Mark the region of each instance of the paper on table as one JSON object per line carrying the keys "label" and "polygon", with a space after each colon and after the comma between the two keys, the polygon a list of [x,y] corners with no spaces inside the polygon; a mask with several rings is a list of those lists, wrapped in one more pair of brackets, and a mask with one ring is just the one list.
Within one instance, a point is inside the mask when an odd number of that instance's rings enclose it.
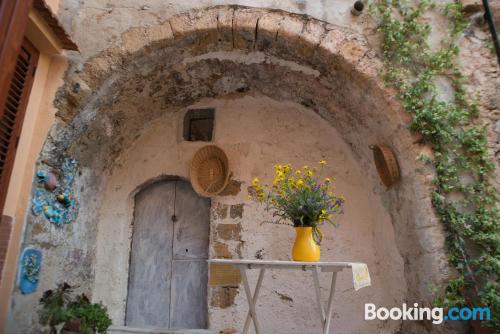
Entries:
{"label": "paper on table", "polygon": [[354,288],[356,291],[360,289],[371,285],[371,281],[367,265],[364,263],[350,263],[351,267],[352,267],[353,281]]}

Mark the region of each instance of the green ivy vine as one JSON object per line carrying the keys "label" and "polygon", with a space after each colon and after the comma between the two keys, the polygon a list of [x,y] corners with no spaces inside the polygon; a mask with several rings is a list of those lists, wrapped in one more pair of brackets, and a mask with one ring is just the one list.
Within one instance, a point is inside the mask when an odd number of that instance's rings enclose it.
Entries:
{"label": "green ivy vine", "polygon": [[[436,306],[475,306],[490,307],[492,319],[483,324],[500,334],[500,237],[499,233],[500,217],[498,189],[493,185],[495,167],[487,149],[487,130],[476,122],[479,111],[477,102],[468,95],[464,86],[466,81],[456,60],[459,50],[456,42],[468,24],[459,1],[438,6],[430,1],[401,1],[377,0],[371,7],[371,12],[377,20],[379,32],[382,38],[382,56],[385,64],[383,74],[386,83],[397,90],[405,108],[412,115],[411,130],[421,135],[423,140],[433,147],[433,157],[422,156],[420,160],[434,166],[436,173],[432,202],[447,232],[447,244],[450,263],[456,268],[458,275],[449,281],[435,299]],[[447,35],[441,41],[438,49],[431,48],[428,41],[432,29],[425,15],[431,11],[438,11],[450,21]],[[437,77],[448,79],[454,92],[453,98],[449,101],[441,97],[436,82]]]}

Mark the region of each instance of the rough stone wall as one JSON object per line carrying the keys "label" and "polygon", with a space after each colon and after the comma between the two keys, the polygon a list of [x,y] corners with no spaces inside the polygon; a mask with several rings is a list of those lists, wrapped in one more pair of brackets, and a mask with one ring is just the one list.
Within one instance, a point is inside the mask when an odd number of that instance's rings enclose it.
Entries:
{"label": "rough stone wall", "polygon": [[[272,180],[274,164],[286,163],[315,165],[322,157],[329,162],[323,173],[336,179],[336,191],[346,196],[348,200],[343,214],[338,217],[340,228],[324,227],[325,238],[322,254],[323,261],[347,261],[355,259],[369,264],[374,287],[354,292],[350,272],[340,273],[337,289],[339,303],[334,316],[336,333],[393,333],[400,328],[399,322],[363,322],[363,305],[370,300],[379,305],[402,304],[406,294],[403,261],[395,244],[391,218],[379,196],[377,188],[359,167],[351,151],[334,128],[311,110],[290,102],[277,102],[261,95],[220,99],[203,99],[192,107],[214,107],[216,111],[214,143],[224,149],[228,156],[234,180],[241,182],[241,191],[234,195],[213,197],[212,205],[210,257],[255,258],[289,260],[295,232],[289,227],[262,223],[271,219],[262,206],[246,200],[251,178],[260,177],[265,183]],[[133,212],[133,196],[142,186],[162,176],[175,175],[188,178],[190,160],[195,151],[207,143],[182,141],[181,137],[184,109],[158,118],[144,129],[138,139],[120,154],[116,166],[108,177],[99,220],[94,297],[109,306],[115,325],[123,324],[127,286],[128,262]],[[305,310],[315,306],[310,272],[269,271],[264,281],[259,308],[263,328],[272,333],[308,333],[320,331],[318,319]],[[243,323],[247,307],[243,292],[238,289],[238,280],[219,283],[211,276],[213,284],[209,296],[210,328],[218,330]],[[327,274],[321,274],[322,291],[327,292],[329,284]],[[256,281],[255,270],[249,279]]]}
{"label": "rough stone wall", "polygon": [[[60,2],[59,15],[66,28],[77,42],[82,52],[78,55],[73,53],[69,54],[75,69],[80,68],[85,60],[107,48],[119,45],[123,42],[123,33],[133,27],[147,27],[159,24],[177,14],[195,8],[201,8],[224,4],[239,5],[285,10],[292,13],[303,14],[331,23],[346,27],[365,35],[376,50],[378,42],[374,30],[375,26],[366,11],[361,16],[355,17],[350,14],[352,4],[351,0],[325,1],[286,0],[282,1],[257,0],[241,0],[229,2],[225,0],[175,1],[150,0],[142,2],[131,0],[110,1],[88,0],[64,0]],[[491,43],[491,37],[482,15],[481,0],[462,0],[471,23],[465,37],[460,41],[461,53],[461,61],[466,75],[470,80],[470,92],[478,94],[483,123],[489,131],[489,140],[492,156],[500,167],[500,126],[499,103],[500,81],[499,70]],[[438,40],[445,32],[447,22],[433,20],[433,40]],[[496,19],[497,31],[500,20],[500,1],[489,1]],[[500,176],[496,180],[500,185]]]}
{"label": "rough stone wall", "polygon": [[[380,141],[392,143],[398,154],[413,156],[411,139],[400,123],[405,119],[398,105],[379,81],[372,81],[377,64],[362,38],[350,31],[316,21],[288,15],[284,13],[241,8],[216,8],[205,11],[197,11],[176,17],[160,25],[146,29],[133,29],[124,34],[123,49],[112,48],[93,58],[81,69],[74,72],[58,99],[60,122],[55,128],[42,156],[49,161],[57,160],[62,154],[70,154],[79,160],[84,171],[94,175],[93,183],[100,186],[86,188],[87,206],[80,218],[85,226],[95,226],[94,214],[108,212],[100,204],[109,202],[103,199],[101,189],[112,166],[119,165],[119,153],[138,137],[145,123],[206,96],[222,96],[233,94],[263,93],[280,100],[290,100],[308,106],[337,127],[348,142],[362,169],[374,171],[368,147],[371,143]],[[405,271],[407,277],[412,280],[408,295],[411,299],[428,300],[429,290],[418,277],[412,278],[426,263],[426,277],[443,277],[442,268],[431,263],[442,261],[444,256],[418,251],[419,257]],[[408,240],[414,240],[412,221],[428,225],[429,220],[415,220],[412,213],[399,221],[406,224],[405,231],[409,233],[396,241],[405,258],[414,257],[412,248],[407,248]],[[420,192],[413,182],[416,176],[411,165],[414,158],[401,159],[403,175],[409,182],[405,191]],[[55,273],[53,284],[59,279],[64,279],[64,273],[77,268],[78,264],[62,269],[58,263],[44,265],[45,271]],[[424,240],[433,240],[442,254],[443,237],[439,233],[432,236],[427,228],[420,231]],[[17,320],[24,315],[22,309],[14,305],[14,322],[32,326],[35,319],[25,322]],[[29,296],[15,296],[15,300],[33,305],[37,295]],[[92,297],[97,301],[101,294],[97,283]],[[46,250],[48,256],[57,255],[61,248]],[[95,264],[105,255],[93,252]],[[112,226],[114,235],[125,231],[118,226]],[[96,236],[90,233],[84,236],[93,244]],[[111,312],[116,312],[118,304],[109,303]],[[402,200],[399,204],[404,207],[413,203]],[[113,266],[123,265],[124,261],[115,260]],[[418,204],[430,207],[428,199]],[[355,63],[358,67],[359,74],[352,67]],[[374,124],[385,124],[383,129]],[[96,238],[105,236],[101,231]],[[234,46],[244,51],[233,50]],[[414,245],[418,250],[423,245]]]}
{"label": "rough stone wall", "polygon": [[175,15],[197,8],[205,8],[220,5],[236,5],[284,10],[291,13],[304,14],[328,22],[353,29],[359,32],[363,32],[366,17],[353,17],[350,13],[353,1],[341,0],[333,2],[324,0],[313,1],[299,0],[283,0],[279,1],[261,0],[238,0],[234,1],[218,0],[206,0],[196,1],[190,0],[176,1],[151,0],[139,2],[134,0],[113,0],[109,1],[91,0],[62,0],[60,6],[58,15],[63,22],[65,27],[78,44],[82,52],[82,58],[74,58],[78,62],[96,54],[107,48],[120,45],[123,32],[133,27],[146,27],[160,24]]}
{"label": "rough stone wall", "polygon": [[[397,243],[407,262],[407,274],[410,281],[409,298],[430,301],[432,297],[426,280],[437,282],[448,274],[443,242],[442,227],[433,217],[429,197],[430,178],[425,179],[426,169],[415,161],[420,148],[416,147],[405,126],[408,119],[392,94],[377,77],[378,62],[362,37],[351,31],[311,19],[275,11],[271,12],[255,9],[220,7],[177,16],[158,26],[130,30],[123,35],[124,45],[120,48],[112,48],[91,59],[80,72],[69,78],[66,91],[60,100],[60,116],[68,121],[73,119],[72,126],[61,130],[63,139],[56,148],[66,148],[65,143],[73,143],[71,150],[86,163],[97,160],[98,165],[109,166],[121,147],[126,147],[130,138],[119,133],[134,133],[141,127],[136,120],[152,120],[158,112],[166,112],[176,105],[181,106],[205,96],[221,96],[255,91],[282,100],[291,100],[310,107],[330,122],[340,131],[365,169],[373,168],[369,144],[379,142],[389,143],[400,157],[401,167],[406,182],[402,184],[395,201],[387,200],[401,231]],[[111,114],[105,111],[112,105],[118,105],[120,112]],[[103,94],[90,94],[98,86],[104,86]],[[149,98],[154,107],[145,109],[144,104]],[[82,131],[86,131],[82,141],[77,141]],[[75,119],[75,114],[81,106],[85,106]],[[81,124],[90,120],[90,124],[83,128]],[[145,77],[153,83],[144,85]],[[80,86],[80,92],[72,89]],[[428,244],[435,246],[426,250]],[[83,141],[84,145],[74,145]]]}
{"label": "rough stone wall", "polygon": [[[56,226],[48,221],[43,214],[34,216],[29,202],[24,239],[22,245],[22,249],[28,246],[34,247],[42,251],[43,257],[38,289],[34,294],[23,295],[18,291],[17,280],[14,290],[12,304],[7,326],[6,333],[38,333],[41,326],[38,323],[39,300],[44,291],[54,289],[58,283],[66,282],[71,284],[75,289],[75,293],[84,293],[88,296],[92,296],[94,277],[94,267],[97,232],[97,212],[95,208],[95,194],[101,190],[94,172],[89,169],[83,169],[75,181],[75,191],[74,195],[78,200],[80,213],[75,221],[61,227]],[[41,163],[45,169],[48,166]],[[33,187],[38,186],[35,181]]]}
{"label": "rough stone wall", "polygon": [[[464,1],[466,11],[470,20],[470,25],[466,31],[466,37],[460,41],[460,61],[464,72],[464,76],[468,78],[467,83],[468,92],[477,99],[479,106],[480,116],[476,123],[485,126],[488,131],[489,146],[492,156],[497,168],[497,186],[500,186],[500,73],[500,69],[491,39],[491,35],[484,20],[482,6],[475,0]],[[500,1],[490,1],[497,28],[497,33],[500,29]]]}
{"label": "rough stone wall", "polygon": [[[397,248],[404,261],[407,300],[429,302],[431,298],[428,281],[438,282],[449,274],[443,243],[443,232],[431,209],[429,198],[432,174],[415,159],[424,148],[414,144],[417,139],[410,136],[406,127],[408,119],[393,96],[376,77],[379,62],[363,37],[354,31],[363,32],[372,44],[376,45],[372,25],[365,15],[355,18],[349,16],[351,1],[324,2],[288,1],[279,2],[261,1],[246,4],[308,14],[350,28],[346,29],[309,18],[279,12],[227,7],[191,12],[186,15],[173,16],[183,10],[224,2],[175,2],[149,1],[145,5],[132,1],[108,1],[104,6],[98,1],[62,1],[60,14],[82,49],[82,55],[70,54],[73,64],[57,100],[59,116],[41,157],[50,161],[64,154],[74,155],[82,164],[82,183],[83,215],[79,219],[78,235],[45,251],[48,257],[62,260],[45,263],[45,275],[49,275],[48,286],[73,271],[78,281],[78,267],[89,275],[81,286],[90,292],[95,300],[99,300],[99,278],[93,279],[93,267],[103,257],[94,246],[103,235],[96,230],[107,210],[101,209],[107,177],[114,168],[119,168],[122,151],[138,140],[145,124],[169,113],[173,113],[206,97],[267,95],[276,100],[295,102],[311,109],[336,128],[349,147],[360,169],[369,172],[373,188],[392,218]],[[397,188],[387,192],[377,183],[368,145],[379,142],[390,143],[400,159],[403,181]],[[242,224],[241,241],[220,240],[216,227],[212,229],[212,251],[234,256],[245,250],[245,229]],[[25,296],[15,295],[11,324],[22,323],[29,327],[36,321],[35,317],[26,318],[23,308],[33,308],[39,295]],[[225,305],[241,297],[233,288],[225,288],[213,294],[213,318],[217,320],[217,305]],[[68,250],[72,247],[83,250],[90,263],[86,268],[68,260]],[[480,51],[481,61],[480,73],[498,78],[497,70],[491,69],[491,56]],[[28,219],[25,245],[52,237],[48,229],[34,238]],[[231,201],[220,205],[228,205],[224,224],[240,219],[233,208],[235,218],[231,218],[231,206],[243,203]],[[404,333],[422,333],[421,324],[405,323]],[[489,79],[478,80],[486,94],[495,95]],[[113,227],[112,232],[125,239],[130,231],[122,225]],[[470,63],[477,53],[466,54],[469,46],[465,41],[464,63]],[[181,165],[170,172],[182,176]],[[115,313],[122,300],[110,305]],[[499,117],[491,106],[493,123]],[[256,256],[260,248],[243,255]],[[219,207],[215,202],[213,211],[218,213]],[[232,313],[236,317],[242,316],[241,312]],[[441,329],[427,327],[428,331]],[[116,266],[127,263],[117,261]],[[67,260],[71,265],[61,265]]]}

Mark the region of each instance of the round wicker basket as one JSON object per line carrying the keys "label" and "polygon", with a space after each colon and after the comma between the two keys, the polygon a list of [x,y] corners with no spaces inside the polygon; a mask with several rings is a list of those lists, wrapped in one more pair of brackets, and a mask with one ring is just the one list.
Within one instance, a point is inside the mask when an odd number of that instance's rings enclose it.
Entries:
{"label": "round wicker basket", "polygon": [[372,147],[375,164],[380,177],[385,186],[389,188],[400,180],[400,175],[398,163],[394,153],[391,148],[385,145],[374,145]]}
{"label": "round wicker basket", "polygon": [[198,150],[195,154],[192,160],[190,173],[192,186],[195,191],[202,196],[207,197],[211,197],[217,195],[225,189],[229,181],[229,164],[227,156],[222,149],[214,145],[208,145]]}

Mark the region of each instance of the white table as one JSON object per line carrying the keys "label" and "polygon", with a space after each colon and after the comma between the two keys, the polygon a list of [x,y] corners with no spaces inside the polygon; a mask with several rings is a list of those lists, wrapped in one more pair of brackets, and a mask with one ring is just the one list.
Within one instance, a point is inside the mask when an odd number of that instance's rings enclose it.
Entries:
{"label": "white table", "polygon": [[[264,275],[266,269],[278,269],[311,270],[312,274],[317,302],[319,306],[319,312],[324,334],[328,334],[330,329],[330,324],[333,307],[333,299],[335,288],[337,273],[346,268],[352,268],[351,263],[341,262],[306,262],[284,261],[262,260],[219,259],[210,259],[208,263],[229,265],[237,267],[240,271],[245,292],[249,307],[242,333],[245,334],[249,331],[250,319],[252,319],[257,334],[262,333],[258,320],[255,308]],[[320,268],[322,272],[332,272],[331,287],[326,312],[321,301],[319,279],[318,272]],[[248,269],[260,269],[259,275],[253,295],[252,294],[250,288],[246,271]]]}

